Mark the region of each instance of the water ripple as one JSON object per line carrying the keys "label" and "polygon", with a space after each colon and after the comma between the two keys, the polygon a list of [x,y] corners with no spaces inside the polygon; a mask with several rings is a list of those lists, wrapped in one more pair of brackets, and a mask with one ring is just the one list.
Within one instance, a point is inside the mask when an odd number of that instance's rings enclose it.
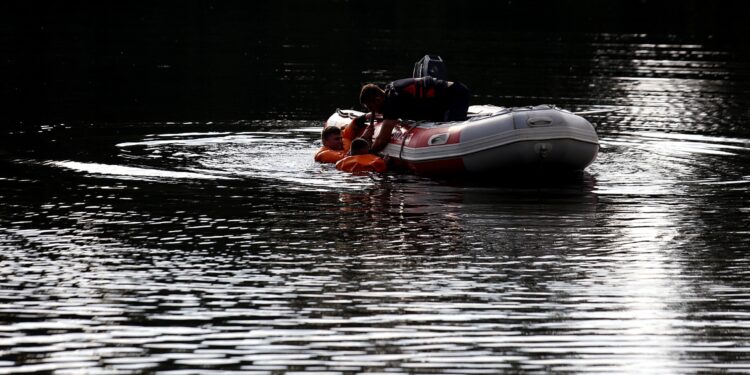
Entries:
{"label": "water ripple", "polygon": [[[400,174],[352,176],[312,161],[322,123],[298,120],[132,124],[74,132],[66,125],[41,127],[31,136],[13,132],[8,138],[34,140],[2,152],[0,184],[0,373],[310,374],[401,373],[700,373],[749,371],[750,237],[750,152],[744,96],[747,64],[709,40],[680,43],[643,34],[572,35],[570,40],[528,36],[519,40],[491,33],[493,45],[534,53],[498,55],[498,61],[467,61],[479,91],[489,75],[514,95],[480,98],[520,106],[550,101],[571,109],[596,105],[621,106],[625,110],[592,118],[602,141],[597,161],[581,175],[524,181],[498,176],[489,181],[445,181]],[[286,82],[313,83],[320,66],[288,60],[277,73]],[[372,69],[360,73],[366,79],[388,78],[390,70]],[[461,48],[483,47],[474,34],[462,39]],[[511,72],[487,75],[490,65],[519,67]],[[302,50],[321,46],[289,41],[283,49]],[[394,36],[388,29],[368,44]],[[529,81],[530,74],[553,78]]]}

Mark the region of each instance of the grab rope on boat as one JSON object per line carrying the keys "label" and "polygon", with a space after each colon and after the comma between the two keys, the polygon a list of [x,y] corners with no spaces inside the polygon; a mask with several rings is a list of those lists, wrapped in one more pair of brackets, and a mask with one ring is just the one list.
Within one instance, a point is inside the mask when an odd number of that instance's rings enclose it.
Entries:
{"label": "grab rope on boat", "polygon": [[337,114],[342,117],[352,119],[357,117],[357,116],[350,112],[345,112],[342,110],[338,108],[337,107],[336,112]]}

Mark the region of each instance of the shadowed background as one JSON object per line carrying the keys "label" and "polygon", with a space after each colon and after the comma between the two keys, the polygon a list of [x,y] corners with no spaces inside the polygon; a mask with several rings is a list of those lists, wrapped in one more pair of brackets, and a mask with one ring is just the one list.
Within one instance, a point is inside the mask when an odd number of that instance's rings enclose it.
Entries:
{"label": "shadowed background", "polygon": [[[273,1],[251,2],[198,1],[176,2],[6,2],[0,5],[0,92],[4,122],[27,121],[222,120],[287,117],[322,119],[336,106],[356,106],[359,84],[369,81],[387,81],[411,75],[412,63],[427,53],[440,54],[447,60],[450,77],[467,82],[476,98],[506,105],[524,105],[530,103],[512,100],[512,96],[566,96],[567,80],[592,79],[589,73],[597,55],[580,38],[587,33],[645,34],[669,44],[677,34],[684,45],[694,40],[715,45],[743,57],[747,54],[748,25],[739,2],[717,1],[508,1],[492,2],[414,1],[325,1]],[[544,57],[549,66],[537,67],[525,62]],[[720,78],[748,79],[744,76]]]}

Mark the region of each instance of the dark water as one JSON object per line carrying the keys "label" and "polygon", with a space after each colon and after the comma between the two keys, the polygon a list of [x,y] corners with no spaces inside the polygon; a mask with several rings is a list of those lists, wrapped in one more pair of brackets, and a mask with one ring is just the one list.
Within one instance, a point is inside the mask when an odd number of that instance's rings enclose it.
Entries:
{"label": "dark water", "polygon": [[[39,95],[39,112],[19,96],[9,115],[29,120],[5,120],[0,154],[0,373],[46,373],[273,374],[301,372],[319,374],[394,373],[689,373],[750,371],[750,104],[750,62],[746,48],[712,17],[706,24],[632,32],[624,21],[606,32],[593,32],[580,25],[562,33],[559,24],[539,30],[480,30],[464,22],[416,47],[416,31],[439,32],[439,21],[415,28],[391,19],[389,27],[360,29],[341,21],[334,36],[319,30],[281,32],[290,20],[253,39],[266,53],[246,76],[233,68],[201,70],[235,49],[208,48],[203,60],[182,67],[175,57],[161,65],[139,90],[131,80],[162,56],[175,56],[175,52],[145,53],[118,67],[124,76],[103,74],[104,53],[88,55],[97,67],[91,82],[105,91],[87,88],[47,69],[77,58],[79,50],[41,53],[55,62],[41,63],[51,80],[13,78],[22,91],[47,85]],[[446,56],[450,73],[473,88],[473,104],[520,105],[550,103],[572,110],[621,105],[622,112],[590,118],[602,139],[599,157],[582,175],[566,179],[445,181],[400,174],[350,176],[311,161],[323,120],[337,107],[355,107],[358,83],[401,78],[426,49]],[[329,59],[328,51],[360,51],[359,58]],[[180,22],[146,13],[146,24]],[[180,76],[196,68],[202,84]],[[85,23],[66,43],[91,31]],[[10,59],[30,58],[11,46]],[[234,80],[252,85],[236,93]],[[163,90],[181,92],[176,99]]]}

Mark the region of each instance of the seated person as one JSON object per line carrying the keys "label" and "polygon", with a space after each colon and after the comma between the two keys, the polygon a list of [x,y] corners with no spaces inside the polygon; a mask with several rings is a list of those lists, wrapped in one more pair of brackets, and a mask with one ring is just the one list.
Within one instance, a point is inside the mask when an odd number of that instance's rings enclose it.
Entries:
{"label": "seated person", "polygon": [[323,145],[317,152],[314,157],[315,161],[323,163],[335,163],[347,156],[343,144],[341,131],[338,127],[330,126],[323,129],[321,137]]}
{"label": "seated person", "polygon": [[388,170],[384,159],[369,153],[369,144],[365,139],[357,138],[352,142],[350,151],[351,155],[341,160],[336,163],[336,168],[345,172],[356,173],[369,172],[373,171],[382,173]]}
{"label": "seated person", "polygon": [[[372,151],[378,151],[382,149],[388,144],[393,129],[399,118],[414,120],[425,120],[438,122],[449,121],[466,121],[469,103],[469,92],[467,87],[461,83],[439,80],[432,77],[402,79],[389,83],[384,90],[373,84],[368,84],[362,87],[360,94],[360,102],[366,106],[373,114],[379,113],[383,115],[383,121],[380,132],[374,141],[372,147]],[[367,133],[362,136],[366,138],[371,134]]]}

